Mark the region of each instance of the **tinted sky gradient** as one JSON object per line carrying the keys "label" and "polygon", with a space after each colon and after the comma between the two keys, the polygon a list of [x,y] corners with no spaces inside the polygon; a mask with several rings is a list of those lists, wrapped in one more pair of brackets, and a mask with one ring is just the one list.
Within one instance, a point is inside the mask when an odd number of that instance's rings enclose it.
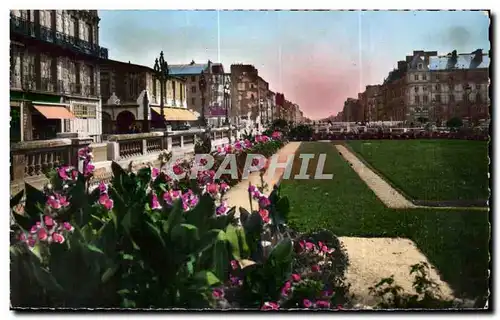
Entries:
{"label": "tinted sky gradient", "polygon": [[489,18],[482,12],[369,11],[365,12],[341,11],[139,11],[100,10],[100,44],[109,49],[111,59],[152,66],[155,59],[163,49],[167,61],[173,64],[190,62],[221,61],[227,69],[234,63],[250,63],[259,69],[259,74],[270,83],[271,90],[285,93],[286,98],[299,104],[307,116],[316,119],[334,114],[341,110],[346,97],[356,97],[366,84],[380,84],[396,63],[414,50],[435,50],[443,55],[455,49],[459,52],[471,52],[480,47],[486,51],[490,49],[488,34]]}

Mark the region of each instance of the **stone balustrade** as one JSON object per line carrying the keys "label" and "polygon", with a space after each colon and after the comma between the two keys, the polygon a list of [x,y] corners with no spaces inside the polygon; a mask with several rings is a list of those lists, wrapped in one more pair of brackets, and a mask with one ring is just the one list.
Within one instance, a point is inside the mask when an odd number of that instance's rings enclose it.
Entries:
{"label": "stone balustrade", "polygon": [[[201,136],[205,129],[192,129],[180,131],[168,131],[130,134],[108,135],[107,140],[100,143],[94,143],[95,139],[91,137],[80,137],[76,134],[59,139],[23,142],[11,144],[11,193],[15,193],[24,187],[24,182],[28,182],[36,187],[42,187],[47,181],[45,174],[59,165],[64,163],[77,166],[78,161],[77,150],[90,145],[94,150],[94,159],[96,167],[95,182],[111,179],[111,161],[115,161],[125,168],[132,162],[137,163],[146,163],[159,164],[158,157],[163,150],[171,151],[174,156],[194,154],[194,147],[196,138]],[[212,146],[214,150],[219,146],[223,146],[240,137],[240,130],[233,128],[224,127],[211,129]]]}

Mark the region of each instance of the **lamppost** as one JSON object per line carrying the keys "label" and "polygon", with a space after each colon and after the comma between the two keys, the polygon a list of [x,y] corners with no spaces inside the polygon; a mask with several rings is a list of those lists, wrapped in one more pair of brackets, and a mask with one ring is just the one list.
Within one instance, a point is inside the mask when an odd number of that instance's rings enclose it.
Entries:
{"label": "lamppost", "polygon": [[472,126],[471,110],[470,99],[470,94],[472,93],[472,89],[470,85],[468,84],[464,85],[464,87],[466,94],[466,98],[465,100],[467,105],[468,115],[468,122],[469,126]]}
{"label": "lamppost", "polygon": [[[169,70],[168,63],[165,61],[163,51],[160,51],[160,59],[156,58],[154,66],[155,78],[160,81],[160,114],[162,123],[164,128],[165,121],[164,112],[164,97],[165,83],[167,82],[169,75]],[[148,129],[146,132],[150,131],[149,130],[149,120],[147,125]]]}
{"label": "lamppost", "polygon": [[198,86],[199,84],[199,89],[201,93],[202,97],[202,107],[201,122],[202,126],[206,126],[205,111],[205,99],[206,85],[207,85],[204,73],[204,71],[202,71],[200,75],[199,81]]}
{"label": "lamppost", "polygon": [[227,125],[229,125],[229,117],[228,113],[229,105],[230,89],[230,85],[229,81],[227,81],[224,86],[224,94],[225,112],[225,118],[226,116],[225,123]]}

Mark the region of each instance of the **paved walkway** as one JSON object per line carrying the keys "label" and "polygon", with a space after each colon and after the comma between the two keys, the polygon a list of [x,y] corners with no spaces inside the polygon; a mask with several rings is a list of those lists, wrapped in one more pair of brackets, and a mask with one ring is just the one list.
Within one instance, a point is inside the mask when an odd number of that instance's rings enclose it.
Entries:
{"label": "paved walkway", "polygon": [[383,179],[369,168],[361,161],[349,150],[344,145],[334,145],[348,163],[351,164],[352,168],[367,185],[387,207],[396,209],[403,208],[416,208],[417,206],[408,200]]}
{"label": "paved walkway", "polygon": [[[259,186],[261,185],[261,180],[258,171],[250,174],[247,180],[244,180],[231,188],[226,195],[227,200],[229,207],[235,206],[237,207],[235,216],[239,218],[239,207],[242,207],[250,211],[250,205],[248,193],[248,189],[249,183]],[[286,162],[287,158],[290,154],[295,154],[301,143],[299,142],[290,142],[277,152],[278,159],[278,163]],[[279,182],[284,172],[284,169],[276,169],[275,174],[272,176],[264,173],[264,182],[267,183],[268,187],[265,194],[270,194],[274,185]],[[254,200],[253,204],[253,208],[257,208],[257,204]]]}

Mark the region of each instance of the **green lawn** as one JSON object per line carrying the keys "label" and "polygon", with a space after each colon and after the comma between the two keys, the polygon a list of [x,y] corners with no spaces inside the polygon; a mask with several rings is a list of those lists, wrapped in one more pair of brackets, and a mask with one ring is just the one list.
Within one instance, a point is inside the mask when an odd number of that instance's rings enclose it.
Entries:
{"label": "green lawn", "polygon": [[421,200],[487,200],[489,195],[488,186],[488,144],[484,141],[438,140],[371,140],[369,141],[349,141],[348,146],[380,173],[394,186],[412,199]]}
{"label": "green lawn", "polygon": [[[415,209],[397,210],[386,208],[376,196],[343,159],[331,143],[309,142],[302,143],[297,153],[327,154],[324,173],[334,173],[333,180],[284,180],[282,184],[282,194],[288,196],[291,204],[289,219],[290,225],[300,231],[309,231],[326,228],[339,236],[374,237],[404,237],[413,240],[421,251],[425,254],[431,263],[438,268],[444,281],[448,282],[457,294],[474,297],[486,294],[488,286],[487,281],[489,232],[488,215],[485,210]],[[296,155],[292,176],[300,171],[300,159]],[[316,162],[312,159],[308,171],[312,178],[316,169]]]}

